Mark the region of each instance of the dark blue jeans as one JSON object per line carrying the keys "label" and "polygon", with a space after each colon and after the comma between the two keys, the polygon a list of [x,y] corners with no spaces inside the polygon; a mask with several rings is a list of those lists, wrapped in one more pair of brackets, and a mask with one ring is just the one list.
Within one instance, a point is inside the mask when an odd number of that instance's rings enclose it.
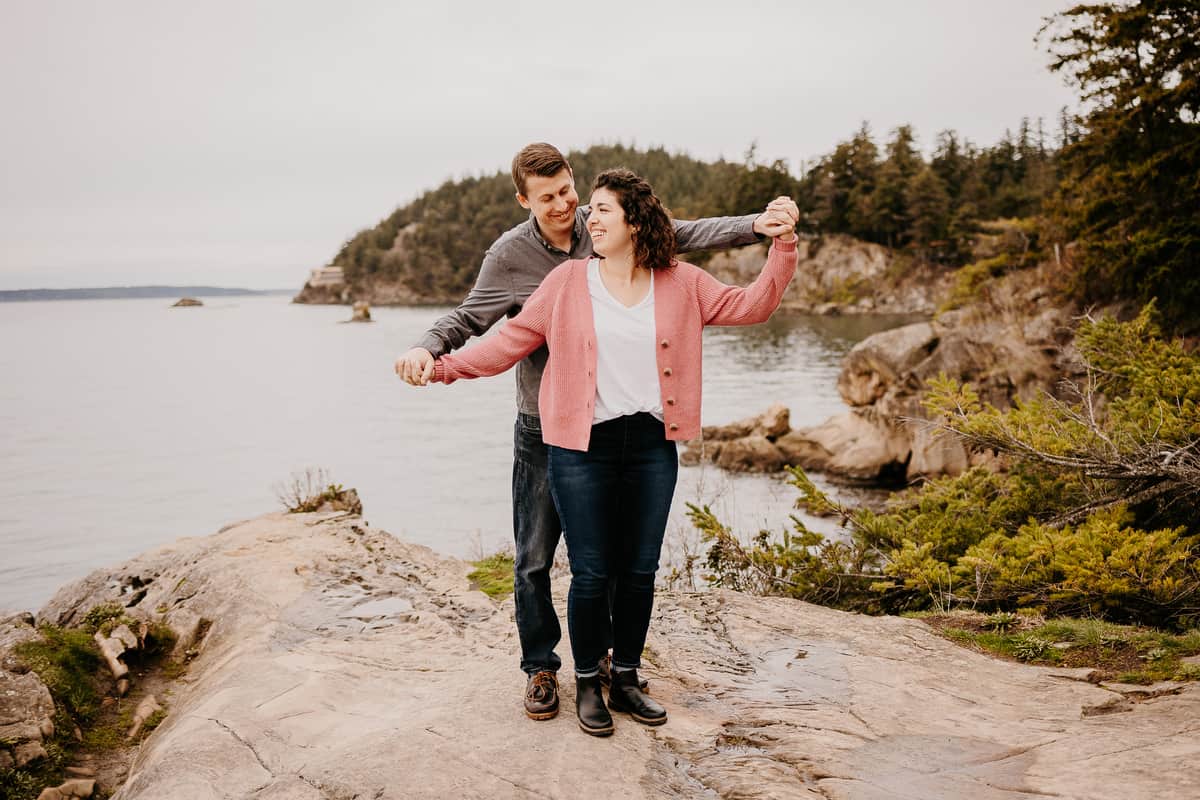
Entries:
{"label": "dark blue jeans", "polygon": [[595,670],[607,650],[610,632],[614,667],[638,668],[652,612],[655,576],[678,471],[676,444],[666,439],[663,424],[648,413],[640,413],[593,425],[587,452],[549,446],[549,475],[554,501],[565,528],[572,579],[568,599],[568,627],[576,671],[585,675]]}
{"label": "dark blue jeans", "polygon": [[562,663],[554,649],[561,639],[561,629],[551,595],[550,571],[562,530],[558,514],[553,501],[547,476],[547,448],[543,442],[539,417],[520,413],[515,424],[512,485],[513,521],[515,548],[514,581],[515,616],[522,652],[521,669],[529,674],[544,670],[557,671]]}

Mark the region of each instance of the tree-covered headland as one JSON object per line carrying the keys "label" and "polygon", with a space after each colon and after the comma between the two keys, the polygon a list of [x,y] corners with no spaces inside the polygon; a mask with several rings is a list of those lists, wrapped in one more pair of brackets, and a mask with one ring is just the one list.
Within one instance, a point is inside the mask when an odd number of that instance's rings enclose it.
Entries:
{"label": "tree-covered headland", "polygon": [[[711,543],[706,560],[712,582],[874,613],[962,609],[986,612],[996,632],[1013,627],[1025,615],[1072,615],[1186,630],[1200,627],[1200,359],[1195,336],[1200,325],[1200,5],[1186,0],[1151,0],[1136,4],[1077,5],[1050,19],[1040,35],[1058,70],[1077,85],[1086,111],[1064,125],[1065,138],[1036,180],[1041,197],[1035,202],[1010,180],[1004,193],[987,196],[1033,215],[1043,249],[1056,241],[1067,251],[1066,278],[1059,290],[1088,309],[1105,302],[1134,311],[1124,316],[1085,314],[1075,335],[1081,377],[1055,397],[1044,396],[1001,410],[981,404],[972,387],[944,377],[928,388],[925,405],[943,435],[962,437],[973,448],[995,452],[1003,469],[977,468],[897,493],[882,512],[842,507],[797,469],[791,474],[804,507],[841,518],[848,536],[835,541],[812,531],[796,517],[783,535],[766,530],[745,544],[706,509],[692,508],[693,520]],[[875,226],[874,234],[899,235],[902,217],[862,214],[857,208],[897,198],[876,184],[855,194],[826,189],[815,211],[837,210],[846,225]],[[1044,639],[998,640],[1001,651],[1038,660],[1057,654]],[[856,148],[842,145],[838,165],[815,185],[830,185],[839,170],[855,173]],[[1138,655],[1147,664],[1173,655],[1171,642]],[[951,204],[950,224],[938,232],[950,243],[963,207]],[[931,164],[911,166],[911,173],[930,181]],[[1178,640],[1200,649],[1200,632]],[[1096,628],[1089,633],[1098,649],[1106,646]]]}
{"label": "tree-covered headland", "polygon": [[[781,193],[795,197],[805,214],[804,226],[811,235],[841,233],[901,250],[950,270],[969,260],[972,240],[987,222],[1001,218],[1030,218],[1055,186],[1057,152],[1070,133],[1070,119],[1062,119],[1053,133],[1041,120],[1023,120],[992,147],[978,147],[952,130],[939,133],[929,159],[922,155],[912,126],[899,126],[880,147],[867,124],[797,177],[784,160],[761,163],[752,144],[742,161],[705,162],[659,147],[644,149],[622,145],[600,145],[567,154],[584,197],[595,173],[622,164],[646,176],[677,218],[750,214]],[[493,175],[449,181],[401,207],[372,228],[361,231],[347,241],[331,263],[342,268],[350,285],[401,284],[411,295],[430,301],[455,302],[470,289],[485,250],[499,235],[528,217],[516,203],[510,177],[505,171]],[[1032,263],[1034,256],[1028,254],[1009,266]]]}

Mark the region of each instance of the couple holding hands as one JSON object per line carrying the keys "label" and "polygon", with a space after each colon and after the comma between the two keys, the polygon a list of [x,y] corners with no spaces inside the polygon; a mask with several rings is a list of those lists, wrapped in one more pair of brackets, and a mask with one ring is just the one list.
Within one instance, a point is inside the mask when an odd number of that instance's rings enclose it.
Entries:
{"label": "couple holding hands", "polygon": [[[795,226],[799,210],[789,197],[775,198],[761,215],[673,221],[647,181],[627,169],[610,169],[595,177],[588,206],[580,206],[571,167],[554,146],[538,142],[520,150],[511,166],[517,201],[531,212],[529,219],[502,235],[485,254],[476,284],[458,307],[442,318],[395,365],[396,374],[413,386],[495,375],[517,365],[518,399],[512,484],[515,549],[515,612],[527,682],[523,707],[531,719],[550,719],[558,713],[559,621],[553,605],[549,573],[560,536],[565,536],[571,576],[566,617],[576,677],[576,709],[581,730],[599,737],[613,733],[612,711],[625,712],[644,725],[665,724],[667,711],[649,696],[637,673],[651,617],[655,578],[678,469],[676,443],[700,435],[702,332],[705,325],[747,325],[765,321],[778,306],[797,265]],[[698,267],[676,259],[676,253],[753,244],[765,236],[774,239],[761,274],[748,288],[726,286]],[[504,316],[512,318],[493,336],[459,352],[468,337],[481,335]]]}

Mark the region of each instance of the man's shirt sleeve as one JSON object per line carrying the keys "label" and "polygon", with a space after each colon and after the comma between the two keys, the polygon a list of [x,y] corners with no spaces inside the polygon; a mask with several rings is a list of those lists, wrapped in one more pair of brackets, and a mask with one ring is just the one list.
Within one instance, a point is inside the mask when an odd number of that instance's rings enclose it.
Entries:
{"label": "man's shirt sleeve", "polygon": [[721,249],[756,243],[762,240],[752,229],[757,214],[738,217],[714,217],[688,221],[674,220],[678,252],[683,253],[706,249]]}
{"label": "man's shirt sleeve", "polygon": [[481,335],[517,306],[510,272],[492,248],[488,250],[483,259],[476,282],[464,300],[452,311],[437,320],[433,325],[415,345],[426,349],[436,358],[461,347],[470,337]]}

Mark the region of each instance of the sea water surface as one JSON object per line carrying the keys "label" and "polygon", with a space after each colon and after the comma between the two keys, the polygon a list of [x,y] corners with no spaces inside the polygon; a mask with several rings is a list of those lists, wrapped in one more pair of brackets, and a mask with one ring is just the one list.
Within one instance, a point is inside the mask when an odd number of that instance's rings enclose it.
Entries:
{"label": "sea water surface", "polygon": [[[445,308],[376,308],[372,324],[340,324],[350,315],[347,307],[293,305],[285,295],[205,299],[203,308],[174,308],[160,299],[4,303],[0,310],[0,610],[37,610],[63,583],[180,537],[210,534],[226,524],[280,508],[275,488],[306,467],[327,469],[333,481],[358,490],[370,525],[455,556],[474,557],[511,547],[510,473],[515,390],[513,375],[417,389],[398,381],[392,363]],[[711,328],[706,331],[703,422],[714,425],[758,413],[775,401],[789,405],[793,427],[815,424],[845,409],[835,389],[841,357],[866,334],[908,321],[898,318],[832,318],[777,314],[769,323],[749,328]],[[669,561],[700,546],[686,519],[685,501],[710,503],[723,519],[747,534],[786,523],[796,491],[779,478],[728,475],[710,466],[682,468],[664,558]]]}

